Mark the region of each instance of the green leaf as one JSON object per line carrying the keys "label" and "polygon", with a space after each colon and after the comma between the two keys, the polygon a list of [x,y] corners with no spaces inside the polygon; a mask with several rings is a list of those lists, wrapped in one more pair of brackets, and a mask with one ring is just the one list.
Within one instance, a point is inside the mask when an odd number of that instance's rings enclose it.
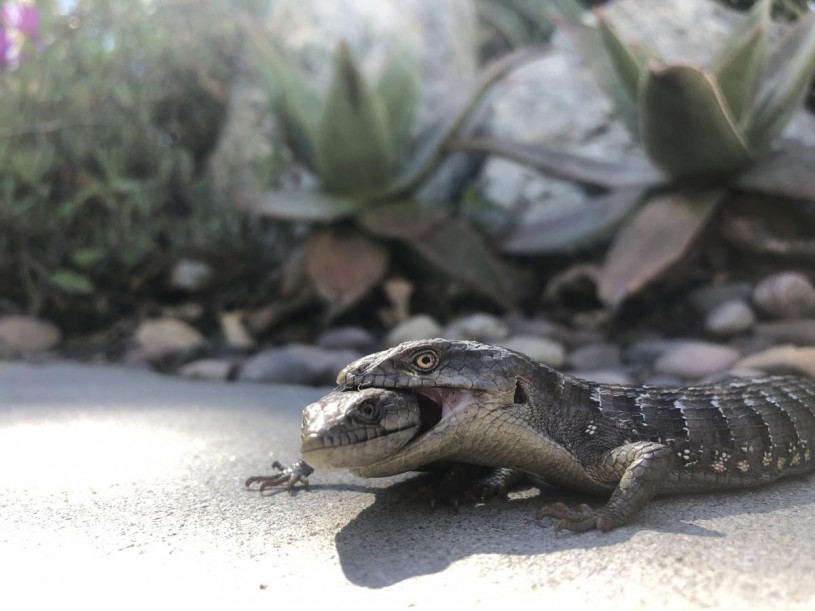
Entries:
{"label": "green leaf", "polygon": [[555,177],[609,189],[632,187],[655,187],[668,181],[666,177],[658,170],[646,162],[638,160],[629,160],[617,163],[569,154],[537,144],[527,144],[498,139],[484,138],[481,139],[454,141],[449,144],[450,149],[484,152],[512,160]]}
{"label": "green leaf", "polygon": [[618,77],[630,99],[635,102],[637,99],[641,74],[647,66],[648,55],[644,53],[635,53],[617,34],[603,14],[599,11],[594,11],[597,17],[598,29],[601,39]]}
{"label": "green leaf", "polygon": [[420,87],[419,72],[421,66],[414,48],[403,42],[398,46],[398,52],[392,50],[376,86],[377,94],[383,101],[387,117],[387,123],[390,129],[393,148],[397,155],[404,152],[411,135],[411,131],[418,107],[420,95]]}
{"label": "green leaf", "polygon": [[502,239],[500,244],[502,252],[510,254],[544,254],[569,253],[598,243],[611,237],[618,226],[628,217],[641,201],[644,194],[643,189],[621,189],[602,196],[586,200],[577,210],[573,210],[557,218],[530,224],[524,224],[516,228]]}
{"label": "green leaf", "polygon": [[557,20],[558,28],[563,31],[575,47],[600,88],[613,104],[616,114],[623,122],[635,139],[639,137],[639,128],[637,116],[636,98],[631,96],[617,75],[617,70],[608,52],[602,36],[597,28],[591,27],[574,20]]}
{"label": "green leaf", "polygon": [[715,177],[728,174],[748,166],[752,160],[742,136],[738,131],[721,92],[712,76],[699,68],[683,65],[651,66],[647,72],[640,94],[640,103],[643,143],[651,159],[670,176],[677,179],[696,177]]}
{"label": "green leaf", "polygon": [[451,219],[439,210],[424,209],[407,202],[400,202],[381,206],[367,210],[359,219],[365,228],[376,235],[405,242],[434,266],[454,280],[462,282],[507,308],[513,308],[515,299],[509,271],[490,251],[475,231],[463,221]]}
{"label": "green leaf", "polygon": [[394,160],[391,140],[382,100],[374,94],[354,61],[346,44],[341,41],[335,55],[335,69],[316,136],[317,172],[324,190],[333,194],[343,195],[371,193],[384,187],[390,178]]}
{"label": "green leaf", "polygon": [[401,168],[395,179],[381,192],[374,197],[378,201],[391,201],[405,197],[415,189],[436,170],[444,159],[446,154],[444,146],[463,126],[482,101],[494,83],[519,66],[541,56],[542,51],[533,49],[523,49],[505,56],[489,65],[482,73],[476,86],[469,97],[460,108],[431,128],[426,130],[412,154],[409,162]]}
{"label": "green leaf", "polygon": [[310,86],[297,66],[283,55],[279,49],[267,39],[266,35],[257,24],[244,17],[241,24],[248,35],[256,54],[255,59],[260,75],[265,81],[271,95],[276,112],[281,119],[289,144],[296,158],[310,169],[314,170],[316,164],[313,141],[322,108],[322,103],[316,91]]}
{"label": "green leaf", "polygon": [[92,267],[105,258],[105,250],[100,248],[81,248],[71,252],[71,261],[77,268],[87,269]]}
{"label": "green leaf", "polygon": [[758,161],[738,177],[732,185],[738,189],[795,199],[802,199],[815,202],[815,149],[802,147],[782,149],[772,152]]}
{"label": "green leaf", "polygon": [[275,190],[262,192],[246,189],[233,194],[236,204],[241,208],[255,215],[272,219],[311,222],[329,222],[356,214],[362,205],[359,201],[330,195],[317,191],[303,189],[299,190]]}
{"label": "green leaf", "polygon": [[663,274],[686,255],[724,196],[725,191],[716,189],[696,192],[671,192],[656,196],[643,206],[616,236],[608,252],[598,279],[598,293],[601,300],[612,308],[618,306],[623,300]]}
{"label": "green leaf", "polygon": [[94,288],[87,276],[67,269],[60,269],[50,274],[49,278],[52,284],[67,293],[77,295],[88,295],[93,293]]}
{"label": "green leaf", "polygon": [[307,271],[317,291],[323,298],[346,307],[355,302],[381,280],[387,268],[388,260],[388,253],[383,247],[356,231],[347,227],[341,228],[328,228],[317,230],[310,236],[306,249],[306,265]]}
{"label": "green leaf", "polygon": [[797,24],[790,30],[774,50],[770,57],[762,84],[754,104],[747,129],[747,135],[750,143],[757,151],[766,150],[787,124],[807,91],[807,86],[815,69],[815,12],[811,12],[799,20]]}
{"label": "green leaf", "polygon": [[733,31],[714,61],[713,70],[733,117],[742,126],[752,105],[767,59],[767,35],[770,24],[770,10],[773,0],[760,0],[753,5],[750,12]]}

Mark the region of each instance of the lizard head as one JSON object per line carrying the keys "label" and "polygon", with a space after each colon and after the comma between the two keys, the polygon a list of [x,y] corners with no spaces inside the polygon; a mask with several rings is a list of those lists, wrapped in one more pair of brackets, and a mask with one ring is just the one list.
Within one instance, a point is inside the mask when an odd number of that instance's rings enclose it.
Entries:
{"label": "lizard head", "polygon": [[441,416],[441,407],[418,394],[379,388],[369,388],[358,391],[335,391],[306,407],[303,413],[303,423],[301,433],[301,449],[304,459],[313,466],[325,469],[359,467],[379,461],[392,455],[414,438],[437,423]]}
{"label": "lizard head", "polygon": [[370,387],[411,389],[420,392],[435,388],[461,389],[471,391],[504,392],[513,390],[515,385],[515,371],[511,371],[517,355],[510,350],[477,342],[439,339],[405,342],[391,349],[369,355],[346,366],[338,375],[337,384],[347,388],[363,388]]}

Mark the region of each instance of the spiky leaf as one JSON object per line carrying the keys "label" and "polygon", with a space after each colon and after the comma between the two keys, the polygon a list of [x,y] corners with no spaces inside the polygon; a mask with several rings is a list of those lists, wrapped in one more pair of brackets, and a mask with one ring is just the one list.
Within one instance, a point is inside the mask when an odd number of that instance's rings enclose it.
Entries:
{"label": "spiky leaf", "polygon": [[770,57],[765,75],[750,115],[750,122],[747,128],[747,134],[750,144],[757,150],[766,150],[787,124],[804,96],[815,68],[815,12],[811,12],[799,20],[778,45]]}
{"label": "spiky leaf", "polygon": [[559,217],[535,223],[519,225],[501,240],[500,245],[502,251],[511,254],[540,254],[569,253],[598,243],[609,238],[617,228],[636,208],[644,193],[643,189],[621,189],[602,196],[585,201],[577,210],[573,210]]}
{"label": "spiky leaf", "polygon": [[647,55],[634,53],[630,47],[622,40],[601,12],[596,11],[599,32],[604,46],[613,66],[617,76],[631,100],[636,102],[638,94],[641,73],[647,66]]}
{"label": "spiky leaf", "polygon": [[233,194],[238,206],[255,215],[278,220],[284,220],[314,222],[327,222],[337,220],[354,214],[361,208],[361,203],[357,200],[328,195],[322,192],[304,189],[292,190],[283,190],[257,191],[246,189]]}
{"label": "spiky leaf", "polygon": [[346,306],[355,302],[381,280],[387,268],[388,258],[387,251],[380,245],[349,227],[318,229],[310,236],[306,250],[306,265],[308,273],[318,293],[327,300]]}
{"label": "spiky leaf", "polygon": [[481,139],[454,141],[450,143],[449,148],[456,150],[478,151],[496,155],[515,161],[555,177],[609,189],[632,187],[654,187],[667,182],[666,177],[658,170],[646,162],[638,160],[629,160],[622,162],[610,162],[566,153],[540,145],[521,143],[498,139],[485,138]]}
{"label": "spiky leaf", "polygon": [[693,66],[682,65],[660,66],[652,65],[647,71],[640,94],[640,105],[643,143],[651,159],[670,176],[677,179],[693,177],[713,177],[728,174],[746,167],[752,160],[745,143],[735,124],[720,90],[711,74]]}
{"label": "spiky leaf", "polygon": [[745,120],[752,105],[767,59],[767,37],[770,24],[770,10],[773,0],[759,0],[732,33],[714,61],[713,70],[731,113],[739,125]]}
{"label": "spiky leaf", "polygon": [[335,67],[332,82],[329,88],[316,136],[316,151],[317,171],[323,189],[329,193],[341,195],[357,195],[368,194],[383,187],[388,182],[393,165],[393,149],[382,100],[372,91],[353,58],[346,44],[341,42],[335,55]]}
{"label": "spiky leaf", "polygon": [[396,51],[391,52],[376,86],[378,96],[382,99],[387,116],[387,123],[390,129],[392,146],[397,155],[404,152],[411,133],[420,97],[420,90],[419,71],[421,67],[414,49],[403,42]]}
{"label": "spiky leaf", "polygon": [[492,254],[475,231],[463,221],[451,219],[438,210],[424,209],[406,201],[377,207],[366,211],[360,218],[362,225],[374,234],[405,242],[433,265],[456,281],[460,281],[508,308],[514,306],[514,294],[509,271]]}
{"label": "spiky leaf", "polygon": [[607,255],[598,280],[598,291],[600,299],[609,306],[615,307],[628,297],[664,273],[684,257],[724,196],[724,190],[709,190],[694,192],[671,192],[657,196],[642,207],[617,235]]}
{"label": "spiky leaf", "polygon": [[788,198],[815,201],[815,149],[802,147],[795,147],[772,152],[762,158],[737,178],[733,186],[743,190],[782,196]]}

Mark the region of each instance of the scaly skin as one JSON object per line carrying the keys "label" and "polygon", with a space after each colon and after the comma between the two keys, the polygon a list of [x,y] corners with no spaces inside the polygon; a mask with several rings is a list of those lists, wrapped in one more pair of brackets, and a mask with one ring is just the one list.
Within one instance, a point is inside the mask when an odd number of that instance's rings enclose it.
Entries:
{"label": "scaly skin", "polygon": [[631,522],[655,494],[714,490],[758,485],[815,469],[815,380],[786,376],[733,380],[725,383],[678,388],[634,387],[590,383],[555,371],[513,351],[474,342],[435,340],[405,343],[393,349],[367,356],[346,367],[338,376],[338,383],[347,388],[411,389],[442,404],[442,417],[434,426],[382,460],[352,469],[358,476],[379,477],[417,469],[435,461],[448,460],[523,471],[568,488],[612,495],[606,505],[596,511],[583,505],[572,511],[561,504],[545,506],[537,515],[559,517],[558,527],[579,531],[594,529],[608,530]]}

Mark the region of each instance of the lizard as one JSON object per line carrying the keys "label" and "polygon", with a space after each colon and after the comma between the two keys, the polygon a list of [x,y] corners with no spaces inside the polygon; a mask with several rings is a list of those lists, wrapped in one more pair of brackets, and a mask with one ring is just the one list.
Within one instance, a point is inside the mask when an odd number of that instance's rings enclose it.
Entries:
{"label": "lizard", "polygon": [[394,389],[411,391],[434,402],[439,408],[434,416],[426,416],[420,433],[373,461],[350,468],[353,473],[365,477],[382,477],[419,469],[440,461],[475,464],[538,476],[550,484],[591,493],[610,495],[608,502],[597,510],[584,504],[572,509],[561,503],[546,504],[535,516],[558,518],[556,529],[607,531],[632,522],[656,494],[701,492],[754,486],[815,469],[815,379],[791,376],[736,378],[715,384],[675,387],[609,385],[585,381],[546,366],[518,352],[471,341],[434,339],[406,342],[394,348],[363,357],[341,370],[336,383],[346,390]]}

